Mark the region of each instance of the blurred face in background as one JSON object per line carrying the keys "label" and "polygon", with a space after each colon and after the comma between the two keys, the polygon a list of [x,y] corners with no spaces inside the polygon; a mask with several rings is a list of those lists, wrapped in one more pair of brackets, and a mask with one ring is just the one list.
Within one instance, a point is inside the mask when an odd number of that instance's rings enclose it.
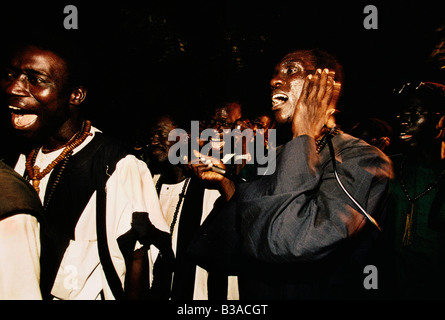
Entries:
{"label": "blurred face in background", "polygon": [[403,145],[409,147],[420,147],[431,144],[438,136],[438,131],[436,127],[441,114],[430,111],[424,106],[422,101],[418,98],[413,98],[406,101],[405,106],[402,106],[396,120],[398,138]]}
{"label": "blurred face in background", "polygon": [[171,146],[177,142],[175,141],[169,141],[168,136],[171,131],[177,127],[169,116],[162,116],[156,123],[152,128],[149,135],[149,142],[148,146],[149,154],[150,158],[159,163],[164,163],[168,161],[168,153]]}

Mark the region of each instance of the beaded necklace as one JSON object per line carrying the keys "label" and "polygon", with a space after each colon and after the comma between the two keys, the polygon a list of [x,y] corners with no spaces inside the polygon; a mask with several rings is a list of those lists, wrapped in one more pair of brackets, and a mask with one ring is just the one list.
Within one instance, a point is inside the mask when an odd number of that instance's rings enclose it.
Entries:
{"label": "beaded necklace", "polygon": [[442,177],[445,173],[445,169],[440,173],[438,177],[429,187],[419,194],[412,198],[409,194],[407,188],[404,183],[403,179],[403,175],[402,173],[404,161],[406,157],[402,159],[400,167],[400,183],[403,191],[409,203],[409,209],[406,215],[406,219],[404,233],[402,242],[406,246],[412,244],[412,228],[414,208],[414,204],[417,200],[425,195],[435,188],[440,181]]}
{"label": "beaded necklace", "polygon": [[26,163],[26,170],[29,177],[35,190],[39,193],[40,189],[39,187],[41,179],[54,169],[54,167],[64,160],[63,169],[66,165],[66,163],[72,154],[73,150],[81,144],[89,136],[93,134],[90,132],[91,126],[91,122],[87,120],[83,124],[81,130],[73,136],[66,145],[62,146],[64,149],[59,156],[50,163],[46,168],[41,171],[39,167],[34,165],[38,153],[41,148],[37,148],[32,151],[27,158]]}
{"label": "beaded necklace", "polygon": [[327,135],[329,135],[332,137],[340,133],[340,130],[337,128],[335,127],[331,129],[327,132],[320,138],[315,141],[316,145],[316,151],[318,155],[327,143]]}
{"label": "beaded necklace", "polygon": [[[174,228],[176,224],[178,215],[179,214],[179,210],[184,199],[188,184],[189,184],[190,178],[186,178],[181,192],[179,195],[179,199],[174,212],[172,222],[170,226],[170,235],[172,238],[173,234]],[[158,180],[156,184],[156,189],[158,194],[159,194],[162,183],[161,181],[162,177],[162,175],[161,175]]]}

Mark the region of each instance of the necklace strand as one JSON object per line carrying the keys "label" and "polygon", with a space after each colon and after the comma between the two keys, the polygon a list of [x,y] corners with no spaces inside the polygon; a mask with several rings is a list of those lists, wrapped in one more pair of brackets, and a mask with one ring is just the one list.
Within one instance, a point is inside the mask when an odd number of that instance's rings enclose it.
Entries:
{"label": "necklace strand", "polygon": [[[190,178],[186,178],[181,192],[179,195],[179,199],[174,212],[172,222],[170,226],[170,235],[172,238],[175,225],[176,225],[177,219],[181,205],[185,196],[188,184],[189,184]],[[162,179],[162,175],[161,175],[158,180],[156,184],[156,189],[158,193],[159,194],[162,183],[163,184],[161,180]]]}
{"label": "necklace strand", "polygon": [[329,135],[332,137],[340,133],[339,129],[335,127],[331,129],[327,132],[320,138],[315,141],[316,145],[316,150],[317,154],[319,154],[327,143],[327,135]]}
{"label": "necklace strand", "polygon": [[414,204],[417,200],[425,195],[435,188],[440,181],[442,177],[445,173],[445,170],[442,171],[437,178],[429,187],[419,194],[412,198],[411,197],[404,183],[402,171],[403,171],[403,166],[405,158],[403,158],[400,167],[400,183],[403,191],[409,203],[409,209],[406,215],[405,227],[402,241],[405,246],[412,244],[412,229],[414,209]]}
{"label": "necklace strand", "polygon": [[81,130],[72,136],[70,140],[61,146],[50,149],[44,148],[42,145],[42,153],[43,153],[47,154],[66,147],[70,145],[74,140],[78,139],[83,132],[85,132],[87,122],[85,120],[82,124]]}
{"label": "necklace strand", "polygon": [[179,199],[174,213],[172,222],[170,226],[170,233],[172,237],[173,235],[174,228],[176,224],[179,211],[180,208],[184,198],[185,198],[185,195],[188,184],[190,180],[190,178],[186,178],[181,194],[179,194]]}
{"label": "necklace strand", "polygon": [[76,134],[76,138],[70,143],[69,142],[59,156],[50,163],[46,168],[41,171],[39,167],[34,165],[38,153],[40,148],[35,149],[31,152],[27,158],[26,163],[26,167],[27,173],[29,177],[32,182],[34,188],[39,194],[40,190],[39,185],[42,178],[46,176],[57,165],[63,160],[67,158],[67,155],[73,151],[77,147],[89,136],[93,134],[90,133],[91,125],[91,121],[86,120],[84,124],[83,129]]}

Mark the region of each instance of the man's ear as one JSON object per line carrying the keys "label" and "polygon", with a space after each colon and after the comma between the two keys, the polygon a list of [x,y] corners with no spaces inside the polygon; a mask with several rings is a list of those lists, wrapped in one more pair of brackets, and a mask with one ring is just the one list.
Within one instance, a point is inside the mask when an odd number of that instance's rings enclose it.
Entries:
{"label": "man's ear", "polygon": [[327,119],[325,125],[326,127],[330,129],[334,128],[336,124],[335,119],[335,114],[338,113],[338,110],[334,109],[330,109],[326,111],[326,115]]}
{"label": "man's ear", "polygon": [[80,87],[76,87],[72,92],[70,98],[70,104],[75,105],[79,105],[85,100],[87,92],[86,88],[79,86]]}

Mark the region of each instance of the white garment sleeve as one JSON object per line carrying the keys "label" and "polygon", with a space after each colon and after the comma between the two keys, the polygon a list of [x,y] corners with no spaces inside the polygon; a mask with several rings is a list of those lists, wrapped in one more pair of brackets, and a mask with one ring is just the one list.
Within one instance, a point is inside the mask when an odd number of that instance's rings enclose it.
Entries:
{"label": "white garment sleeve", "polygon": [[[160,230],[165,232],[169,232],[168,226],[162,213],[159,201],[151,173],[146,164],[133,156],[130,155],[119,161],[114,172],[107,182],[107,216],[111,215],[114,219],[107,219],[107,226],[108,231],[107,235],[110,251],[116,270],[123,270],[119,274],[121,281],[124,281],[125,273],[125,262],[119,249],[116,239],[131,228],[131,220],[133,212],[147,212],[150,220],[153,225]],[[157,247],[151,246],[149,253],[149,260],[151,269],[159,251]],[[108,296],[107,289],[104,296]]]}
{"label": "white garment sleeve", "polygon": [[132,212],[147,212],[152,223],[155,227],[162,231],[169,232],[168,226],[163,215],[151,173],[146,164],[133,156],[130,155],[119,161],[114,172],[109,179],[107,183],[107,213],[115,211],[113,216],[117,218],[114,222],[114,226],[108,225],[114,232],[116,238],[128,231],[131,226]]}
{"label": "white garment sleeve", "polygon": [[[106,188],[107,201],[106,206],[107,240],[113,264],[122,283],[124,283],[126,271],[124,258],[120,250],[117,239],[131,228],[131,221],[133,212],[148,212],[150,219],[154,226],[163,231],[169,230],[161,211],[159,202],[151,174],[145,163],[132,156],[128,155],[117,163],[116,168],[107,181]],[[97,250],[96,223],[96,193],[94,193],[84,210],[76,226],[75,233],[75,239],[71,242],[64,255],[52,292],[58,299],[78,299],[91,300],[100,298],[99,294],[103,289],[105,299],[114,299],[101,267],[98,267],[100,262]],[[158,253],[157,248],[152,247],[150,251],[150,262],[152,267]]]}
{"label": "white garment sleeve", "polygon": [[17,214],[10,217],[0,220],[0,300],[40,300],[41,296],[39,284],[40,278],[40,266],[39,262],[40,256],[40,247],[39,224],[36,218],[27,214]]}

